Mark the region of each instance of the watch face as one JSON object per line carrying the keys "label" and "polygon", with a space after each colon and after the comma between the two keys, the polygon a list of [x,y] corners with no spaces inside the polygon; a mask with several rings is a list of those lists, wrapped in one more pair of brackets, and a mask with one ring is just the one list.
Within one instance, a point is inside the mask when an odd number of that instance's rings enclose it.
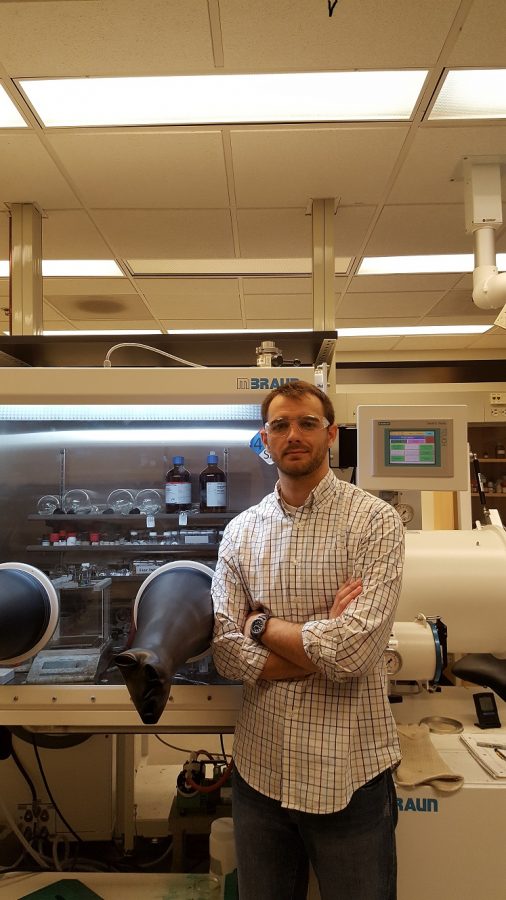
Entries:
{"label": "watch face", "polygon": [[267,618],[268,617],[264,615],[260,615],[254,619],[251,625],[250,632],[250,636],[255,639],[258,639],[262,634],[265,629]]}

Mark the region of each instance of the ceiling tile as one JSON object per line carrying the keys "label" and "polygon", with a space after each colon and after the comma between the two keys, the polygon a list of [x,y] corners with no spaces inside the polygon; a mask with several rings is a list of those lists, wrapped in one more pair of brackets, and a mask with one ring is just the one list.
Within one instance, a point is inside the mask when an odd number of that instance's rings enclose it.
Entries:
{"label": "ceiling tile", "polygon": [[357,275],[351,281],[349,289],[350,293],[367,293],[424,291],[439,292],[445,291],[453,287],[460,277],[453,274],[435,274],[381,275]]}
{"label": "ceiling tile", "polygon": [[72,327],[67,319],[62,316],[59,311],[45,300],[44,299],[43,308],[43,325],[45,330],[51,330],[57,325],[63,329],[66,327]]}
{"label": "ceiling tile", "polygon": [[241,317],[241,311],[239,293],[236,286],[235,294],[230,291],[221,293],[215,292],[204,297],[201,292],[194,294],[187,292],[179,295],[173,292],[155,293],[147,291],[145,293],[154,314],[161,319],[174,321],[184,319],[214,318],[218,320]]}
{"label": "ceiling tile", "polygon": [[478,336],[473,340],[472,345],[473,349],[502,349],[506,350],[506,330],[501,331],[503,332],[497,331],[492,334],[486,334]]}
{"label": "ceiling tile", "polygon": [[[290,317],[285,319],[275,318],[266,323],[263,319],[248,318],[247,323],[247,327],[264,333],[266,339],[270,339],[272,335],[278,330],[293,329],[292,328],[313,330],[313,323],[311,318],[294,319]],[[308,361],[303,360],[303,364],[308,364]],[[281,337],[275,339],[281,341]]]}
{"label": "ceiling tile", "polygon": [[505,9],[503,0],[474,0],[460,30],[457,40],[448,57],[448,65],[452,67],[467,67],[476,65],[476,59],[486,60],[486,67],[503,67],[505,63],[506,23]]}
{"label": "ceiling tile", "polygon": [[[132,330],[137,331],[156,331],[160,330],[160,323],[156,320],[152,318],[146,318],[125,322],[115,317],[111,319],[104,319],[100,318],[92,319],[85,318],[81,319],[72,319],[71,324],[64,322],[54,327],[60,330],[68,330],[75,329],[81,331],[109,331],[113,336],[115,332],[123,332]],[[137,341],[144,342],[142,335],[125,335],[125,340],[130,341]],[[49,325],[45,323],[45,330],[53,330],[52,323]],[[149,341],[149,335],[146,335],[146,340]]]}
{"label": "ceiling tile", "polygon": [[275,128],[236,130],[231,131],[237,201],[239,207],[305,207],[311,198],[337,198],[343,205],[376,203],[383,192],[407,132],[407,126],[393,125],[331,128]]}
{"label": "ceiling tile", "polygon": [[44,293],[52,295],[68,295],[87,296],[92,295],[113,296],[117,294],[130,294],[137,295],[135,288],[131,286],[128,279],[119,277],[115,278],[97,278],[87,277],[65,278],[47,277],[43,279]]}
{"label": "ceiling tile", "polygon": [[338,335],[336,355],[336,361],[337,369],[336,378],[339,383],[339,366],[340,354],[359,352],[383,352],[388,351],[394,348],[398,338],[383,338],[363,337],[357,338],[353,337],[342,337]]}
{"label": "ceiling tile", "polygon": [[458,8],[458,0],[424,0],[423,4],[410,4],[407,16],[405,0],[393,0],[379,4],[373,0],[363,0],[356,4],[338,3],[329,18],[327,3],[319,2],[318,8],[304,0],[254,0],[220,0],[220,13],[226,66],[236,69],[272,70],[289,69],[330,69],[426,67],[437,59],[441,49],[441,35],[449,27]]}
{"label": "ceiling tile", "polygon": [[4,203],[36,203],[44,209],[65,208],[76,208],[79,203],[74,193],[68,185],[49,154],[44,148],[36,135],[26,131],[22,133],[4,132],[0,131],[0,195]]}
{"label": "ceiling tile", "polygon": [[2,3],[0,7],[0,55],[5,66],[18,77],[96,75],[169,74],[190,68],[195,71],[209,70],[213,65],[207,6],[199,0],[122,0],[101,0],[97,3],[86,0],[60,0],[51,2],[32,2]]}
{"label": "ceiling tile", "polygon": [[470,343],[470,335],[456,336],[446,336],[431,335],[429,336],[408,336],[400,338],[394,350],[403,352],[406,351],[429,350],[441,353],[441,359],[444,360],[445,350],[465,349]]}
{"label": "ceiling tile", "polygon": [[[422,125],[417,132],[410,150],[388,198],[388,203],[437,204],[442,203],[458,204],[464,202],[464,185],[462,171],[462,161],[464,157],[489,157],[493,154],[503,154],[506,143],[506,124],[488,124],[484,126],[477,125],[473,127],[453,124],[449,126]],[[463,222],[458,234],[463,232],[464,226]],[[506,184],[506,175],[503,180]]]}
{"label": "ceiling tile", "polygon": [[89,321],[114,320],[124,323],[134,319],[144,319],[149,317],[149,313],[141,299],[137,295],[128,294],[109,296],[98,293],[78,296],[60,294],[56,295],[45,292],[45,299],[62,315],[75,321]]}
{"label": "ceiling tile", "polygon": [[303,294],[312,295],[312,279],[309,277],[285,277],[271,278],[268,277],[264,278],[243,278],[243,291],[245,295],[251,294],[270,295],[288,294],[291,295]]}
{"label": "ceiling tile", "polygon": [[445,316],[454,317],[454,321],[458,321],[457,317],[463,317],[470,319],[484,315],[484,311],[479,308],[473,303],[470,291],[450,291],[431,309],[430,314],[434,317]]}
{"label": "ceiling tile", "polygon": [[497,311],[489,311],[479,310],[478,315],[474,316],[468,313],[459,315],[455,314],[444,316],[436,316],[432,311],[421,319],[419,324],[426,326],[455,325],[488,325],[492,324],[497,315]]}
{"label": "ceiling tile", "polygon": [[267,295],[263,296],[259,295],[246,295],[245,300],[245,311],[248,319],[263,320],[267,322],[274,318],[292,319],[312,319],[313,311],[312,295],[293,294],[283,295]]}
{"label": "ceiling tile", "polygon": [[451,205],[434,204],[402,206],[388,206],[383,209],[365,249],[364,256],[387,256],[392,254],[392,245],[396,250],[396,255],[462,253],[473,253],[473,237],[465,233],[465,215],[463,203]]}
{"label": "ceiling tile", "polygon": [[346,317],[336,316],[336,326],[338,330],[341,329],[355,327],[363,328],[368,327],[386,327],[384,326],[396,327],[415,326],[419,324],[419,316],[413,317],[404,316],[396,318],[385,319],[378,315],[371,317],[366,322],[360,317]]}
{"label": "ceiling tile", "polygon": [[49,139],[89,207],[104,209],[111,208],[166,208],[173,207],[190,208],[229,207],[221,135],[219,131],[160,132],[153,129],[148,131],[126,130],[104,133],[95,131],[50,133]]}
{"label": "ceiling tile", "polygon": [[113,258],[113,254],[87,213],[80,210],[51,210],[43,220],[42,227],[43,249],[43,257],[47,259],[108,259]]}
{"label": "ceiling tile", "polygon": [[367,293],[361,294],[355,293],[345,296],[338,305],[337,312],[339,318],[343,317],[368,318],[372,316],[381,316],[387,319],[403,316],[422,316],[436,304],[440,294],[425,292],[412,292],[406,293],[398,292],[396,293],[377,293],[373,294]]}
{"label": "ceiling tile", "polygon": [[249,258],[284,258],[303,257],[312,258],[312,217],[306,214],[305,207],[295,209],[239,209],[237,215],[240,255]]}
{"label": "ceiling tile", "polygon": [[204,209],[194,210],[177,209],[149,210],[129,209],[131,210],[92,210],[93,217],[102,232],[114,248],[116,255],[124,259],[133,258],[143,259],[228,258],[234,256],[234,245],[229,211]]}
{"label": "ceiling tile", "polygon": [[[255,258],[280,258],[303,257],[312,258],[312,216],[306,212],[307,207],[296,209],[239,209],[237,215],[241,256]],[[334,244],[336,256],[347,256],[354,255],[362,244],[375,208],[368,206],[346,207],[340,206],[334,218]]]}
{"label": "ceiling tile", "polygon": [[[175,320],[174,318],[160,320],[167,331],[178,330],[207,330],[228,329],[241,330],[246,327],[241,318],[230,318],[222,320],[210,319],[203,319],[198,316],[195,318],[179,319]],[[232,334],[230,338],[232,342],[234,338]]]}
{"label": "ceiling tile", "polygon": [[238,280],[234,278],[136,278],[135,282],[146,297],[153,302],[159,299],[169,298],[173,302],[201,301],[203,312],[208,313],[209,301],[213,304],[222,298],[227,301],[234,300],[239,296]]}

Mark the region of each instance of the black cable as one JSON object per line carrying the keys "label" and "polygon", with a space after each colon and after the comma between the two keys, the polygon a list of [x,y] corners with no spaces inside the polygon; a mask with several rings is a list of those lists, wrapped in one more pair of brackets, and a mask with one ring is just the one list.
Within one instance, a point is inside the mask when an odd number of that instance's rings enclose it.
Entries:
{"label": "black cable", "polygon": [[14,762],[19,771],[25,780],[27,784],[30,789],[32,797],[32,802],[35,803],[37,799],[36,789],[33,782],[18,756],[13,746],[11,749],[11,755]]}
{"label": "black cable", "polygon": [[32,734],[32,743],[40,773],[47,793],[58,815],[69,831],[79,843],[83,843],[82,839],[74,830],[63,815],[53,796],[46,777],[42,764],[35,736],[36,735]]}
{"label": "black cable", "polygon": [[225,751],[224,738],[223,733],[220,733],[219,738],[220,736],[220,744],[223,757],[226,763],[227,757],[227,755]]}

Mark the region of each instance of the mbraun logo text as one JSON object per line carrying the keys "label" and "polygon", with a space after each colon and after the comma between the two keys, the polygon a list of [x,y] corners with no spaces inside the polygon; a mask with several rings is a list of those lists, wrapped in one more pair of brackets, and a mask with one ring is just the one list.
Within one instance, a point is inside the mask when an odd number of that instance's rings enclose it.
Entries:
{"label": "mbraun logo text", "polygon": [[405,799],[398,797],[397,802],[399,812],[427,812],[438,813],[438,800],[435,798],[417,798],[409,797]]}
{"label": "mbraun logo text", "polygon": [[250,378],[237,378],[237,390],[271,390],[291,382],[299,381],[301,379],[290,377],[292,378],[280,378],[254,377]]}

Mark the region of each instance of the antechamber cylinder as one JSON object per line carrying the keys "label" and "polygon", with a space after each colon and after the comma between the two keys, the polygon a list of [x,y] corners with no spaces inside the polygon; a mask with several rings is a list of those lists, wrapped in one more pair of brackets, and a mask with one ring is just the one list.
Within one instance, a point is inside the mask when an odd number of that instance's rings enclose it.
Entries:
{"label": "antechamber cylinder", "polygon": [[494,526],[487,526],[481,529],[465,531],[423,531],[406,533],[406,555],[402,590],[395,621],[408,623],[421,613],[427,616],[439,616],[448,628],[448,649],[453,652],[500,653],[506,649],[506,531]]}
{"label": "antechamber cylinder", "polygon": [[28,659],[45,646],[53,634],[58,621],[59,611],[58,596],[50,580],[39,570],[26,564],[15,562],[0,563],[0,666],[17,665]]}

